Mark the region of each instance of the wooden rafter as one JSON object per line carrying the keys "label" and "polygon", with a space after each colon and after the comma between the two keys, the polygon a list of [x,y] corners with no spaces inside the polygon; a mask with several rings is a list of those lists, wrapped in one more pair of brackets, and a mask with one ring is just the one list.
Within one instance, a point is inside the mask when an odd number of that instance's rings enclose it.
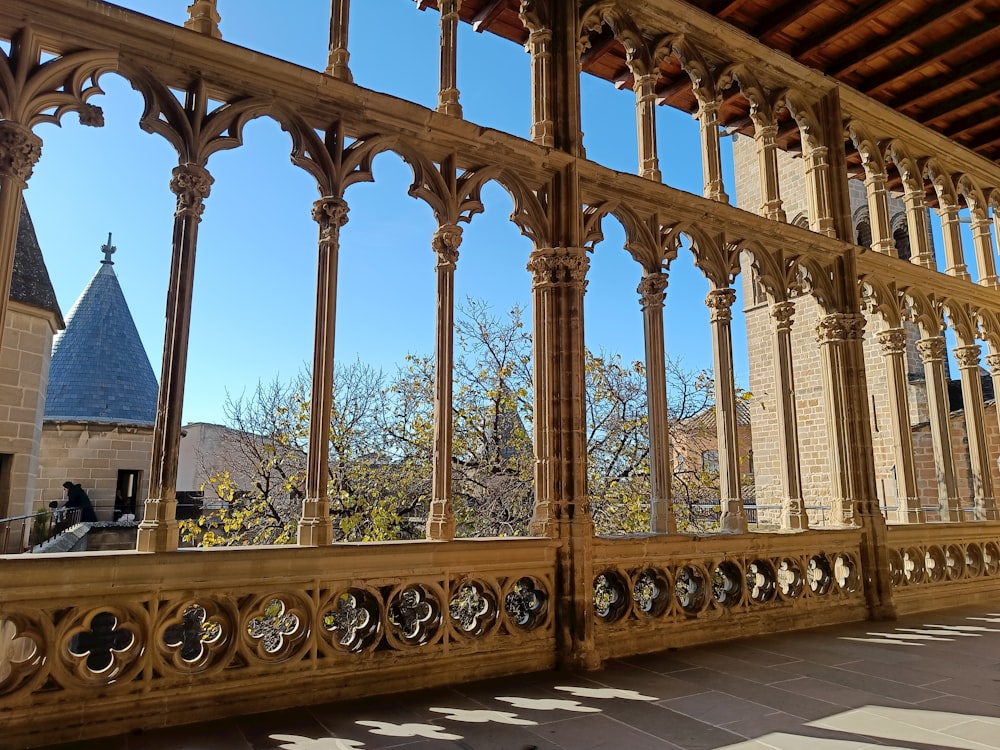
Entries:
{"label": "wooden rafter", "polygon": [[995,78],[989,83],[972,89],[945,100],[939,104],[919,112],[919,118],[923,123],[928,124],[941,120],[954,112],[975,102],[986,102],[994,95],[1000,92],[1000,78]]}
{"label": "wooden rafter", "polygon": [[976,5],[978,0],[965,0],[955,5],[936,8],[913,18],[899,27],[895,32],[885,38],[866,45],[871,51],[866,54],[859,55],[857,50],[850,51],[837,60],[830,63],[827,71],[835,77],[841,79],[879,56],[908,42],[923,32],[933,23],[939,23],[957,15]]}
{"label": "wooden rafter", "polygon": [[487,30],[490,26],[506,9],[508,5],[507,0],[492,0],[492,2],[488,3],[479,10],[474,17],[472,23],[473,29],[477,32],[481,32]]}
{"label": "wooden rafter", "polygon": [[[949,71],[930,78],[925,78],[921,84],[908,89],[903,93],[886,102],[890,106],[898,110],[903,110],[937,94],[945,87],[953,87],[981,75],[1000,70],[1000,42],[984,50],[973,59]],[[984,64],[983,60],[992,61]]]}
{"label": "wooden rafter", "polygon": [[964,26],[954,34],[928,45],[924,51],[924,55],[916,59],[907,57],[891,65],[879,74],[864,82],[865,93],[870,96],[875,96],[888,86],[910,74],[917,69],[926,67],[942,61],[949,56],[983,43],[983,37],[994,34],[1000,29],[1000,10],[989,13],[981,22]]}
{"label": "wooden rafter", "polygon": [[791,0],[779,4],[770,12],[755,23],[751,33],[761,40],[766,42],[770,37],[786,28],[794,22],[821,6],[830,4],[828,0],[810,0],[806,3],[799,0]]}
{"label": "wooden rafter", "polygon": [[807,38],[792,49],[792,55],[797,59],[810,59],[821,49],[845,35],[862,27],[869,23],[879,15],[904,1],[905,0],[871,0],[857,7],[856,11],[845,16],[836,23]]}

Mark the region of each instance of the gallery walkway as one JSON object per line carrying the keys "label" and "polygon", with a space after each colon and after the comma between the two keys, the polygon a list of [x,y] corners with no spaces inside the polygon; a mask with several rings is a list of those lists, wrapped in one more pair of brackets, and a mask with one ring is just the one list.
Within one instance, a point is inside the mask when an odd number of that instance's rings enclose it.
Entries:
{"label": "gallery walkway", "polygon": [[249,748],[285,748],[289,750],[364,750],[378,748],[473,748],[477,750],[589,750],[599,748],[637,750],[761,750],[904,748],[915,750],[1000,748],[1000,602],[990,605],[907,617],[891,623],[866,622],[611,661],[602,671],[589,673],[546,672],[431,691],[264,714],[62,747],[101,750],[242,750]]}

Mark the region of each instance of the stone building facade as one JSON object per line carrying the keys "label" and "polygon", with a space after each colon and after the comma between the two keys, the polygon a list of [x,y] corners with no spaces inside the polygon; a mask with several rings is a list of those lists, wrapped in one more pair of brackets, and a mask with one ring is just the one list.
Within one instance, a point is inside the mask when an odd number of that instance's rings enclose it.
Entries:
{"label": "stone building facade", "polygon": [[[828,418],[823,405],[822,363],[816,333],[822,309],[805,285],[793,302],[791,337],[794,354],[794,385],[802,492],[811,524],[824,525],[834,519],[829,490]],[[769,345],[773,324],[766,295],[757,282],[747,257],[743,256],[742,277],[748,342],[762,342],[748,345],[750,408],[754,446],[754,482],[758,504],[779,503],[783,490],[779,478],[783,460],[778,449],[779,423],[775,408],[776,387],[775,366]],[[865,309],[864,349],[872,442],[878,499],[889,522],[907,520],[897,489],[894,437],[890,428],[890,380],[879,335],[886,327],[878,315]],[[929,419],[929,408],[924,369],[917,346],[921,333],[914,323],[905,323],[904,357],[918,497],[927,520],[938,520],[937,475]],[[967,434],[958,382],[949,377],[951,401],[957,402],[948,415],[956,482],[964,509],[971,515],[973,491]],[[782,205],[789,223],[808,228],[805,167],[801,158],[779,150],[777,159]],[[761,211],[760,185],[756,174],[757,154],[754,139],[734,134],[735,202],[747,211]],[[865,247],[872,241],[866,190],[861,179],[848,181],[856,244]],[[910,258],[903,201],[897,196],[889,197],[890,222],[899,257]],[[1000,436],[995,403],[987,402],[987,438],[990,456],[1000,456]],[[995,483],[1000,479],[1000,468],[995,460],[989,466]],[[992,381],[983,369],[983,388],[992,396]]]}

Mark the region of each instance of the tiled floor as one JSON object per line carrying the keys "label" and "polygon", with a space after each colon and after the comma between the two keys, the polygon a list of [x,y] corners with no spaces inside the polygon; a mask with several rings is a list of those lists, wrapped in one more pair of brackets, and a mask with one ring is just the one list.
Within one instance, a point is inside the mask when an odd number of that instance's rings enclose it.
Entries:
{"label": "tiled floor", "polygon": [[986,750],[1000,748],[1000,603],[991,608],[955,610],[905,618],[893,623],[862,623],[613,661],[597,673],[539,673],[393,697],[311,707],[74,745],[87,750],[238,750],[265,748],[296,750],[336,750],[466,748],[481,750],[677,750],[854,750],[880,748]]}

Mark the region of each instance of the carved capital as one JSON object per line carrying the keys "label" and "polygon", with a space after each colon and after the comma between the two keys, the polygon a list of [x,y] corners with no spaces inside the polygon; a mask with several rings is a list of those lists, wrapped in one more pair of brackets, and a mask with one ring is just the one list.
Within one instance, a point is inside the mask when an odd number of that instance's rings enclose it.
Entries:
{"label": "carved capital", "polygon": [[637,292],[640,296],[640,302],[642,310],[651,309],[662,309],[665,298],[665,291],[668,285],[668,276],[663,273],[659,272],[646,275],[641,279],[637,287]]}
{"label": "carved capital", "polygon": [[793,322],[795,311],[795,307],[794,303],[787,301],[773,303],[770,307],[770,312],[776,331],[781,332],[790,331]]}
{"label": "carved capital", "polygon": [[959,346],[953,350],[955,355],[957,364],[960,369],[978,369],[980,361],[980,357],[982,349],[980,345]]}
{"label": "carved capital", "polygon": [[730,288],[711,290],[706,297],[705,303],[710,309],[710,319],[712,323],[721,322],[729,322],[732,318],[731,308],[736,299],[736,291]]}
{"label": "carved capital", "polygon": [[926,364],[943,361],[946,353],[946,344],[943,336],[937,336],[939,337],[923,338],[917,341],[917,349],[923,363]]}
{"label": "carved capital", "polygon": [[585,286],[586,274],[589,268],[589,259],[582,248],[551,248],[535,251],[530,255],[527,268],[533,277],[533,288],[549,286],[579,286],[582,290]]}
{"label": "carved capital", "polygon": [[15,122],[7,120],[0,120],[0,177],[12,177],[20,182],[25,187],[32,174],[34,166],[41,156],[42,140],[28,129]]}
{"label": "carved capital", "polygon": [[177,197],[176,216],[187,214],[199,219],[204,210],[203,201],[209,196],[214,180],[205,168],[196,164],[184,164],[173,169],[170,184],[170,189]]}
{"label": "carved capital", "polygon": [[348,222],[349,207],[345,201],[333,196],[326,196],[314,202],[311,211],[312,218],[320,226],[320,243],[334,243],[339,235],[339,229]]}
{"label": "carved capital", "polygon": [[440,226],[433,236],[432,241],[432,247],[438,258],[437,267],[444,269],[454,269],[459,256],[459,247],[461,243],[463,230],[459,225],[450,224]]}
{"label": "carved capital", "polygon": [[984,359],[992,377],[995,378],[1000,377],[1000,354],[988,354]]}
{"label": "carved capital", "polygon": [[883,356],[890,356],[904,354],[906,347],[906,333],[904,328],[892,328],[878,333],[878,342],[880,345]]}
{"label": "carved capital", "polygon": [[857,314],[833,313],[820,319],[816,329],[817,341],[823,343],[862,339],[864,330],[865,322],[864,316]]}

